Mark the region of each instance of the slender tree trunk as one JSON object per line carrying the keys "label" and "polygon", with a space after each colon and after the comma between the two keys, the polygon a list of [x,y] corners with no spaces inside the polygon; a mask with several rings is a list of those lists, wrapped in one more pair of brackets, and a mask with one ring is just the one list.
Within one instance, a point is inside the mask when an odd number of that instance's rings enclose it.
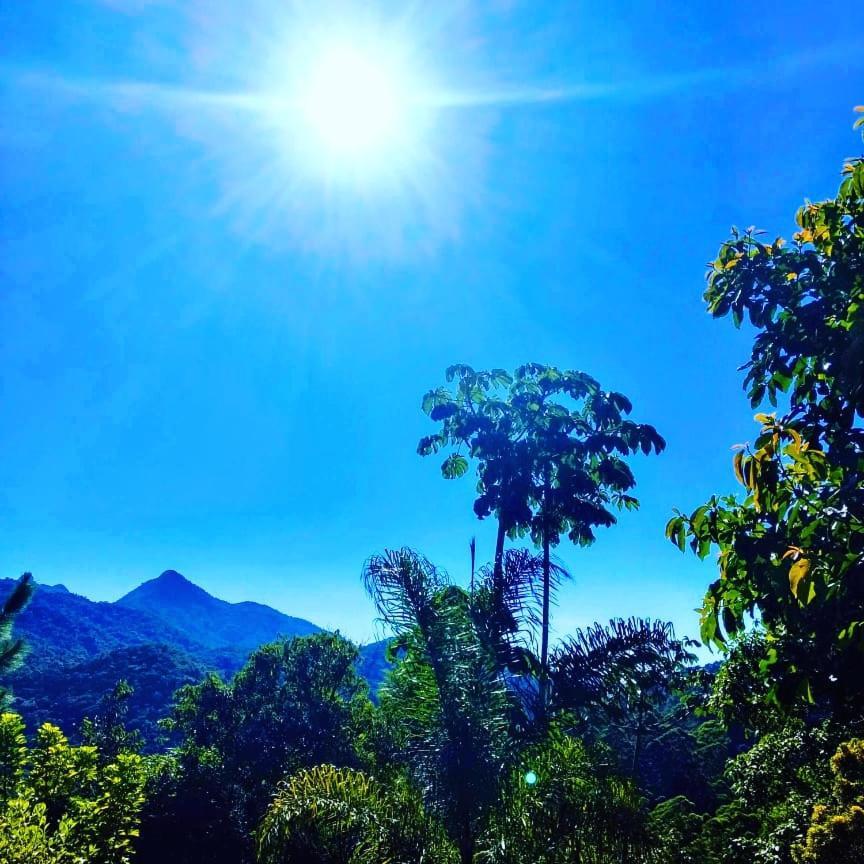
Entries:
{"label": "slender tree trunk", "polygon": [[496,584],[500,583],[503,572],[503,566],[504,548],[506,533],[503,516],[499,514],[498,521],[493,575]]}
{"label": "slender tree trunk", "polygon": [[547,706],[548,692],[548,680],[549,676],[548,661],[550,618],[551,579],[550,556],[550,544],[548,510],[548,500],[550,492],[548,470],[544,485],[543,508],[543,581],[542,605],[541,640],[541,664],[539,689],[541,717],[545,718]]}
{"label": "slender tree trunk", "polygon": [[550,546],[548,532],[544,531],[543,544],[543,582],[542,605],[541,644],[540,698],[541,710],[544,716],[546,712],[546,704],[548,696],[548,663],[550,616],[550,596],[551,592],[550,577]]}
{"label": "slender tree trunk", "polygon": [[459,842],[459,851],[461,864],[473,864],[474,854],[474,840],[469,823],[464,823]]}
{"label": "slender tree trunk", "polygon": [[635,781],[637,775],[641,751],[645,708],[644,699],[644,691],[640,691],[639,711],[635,733],[633,757],[631,772]]}

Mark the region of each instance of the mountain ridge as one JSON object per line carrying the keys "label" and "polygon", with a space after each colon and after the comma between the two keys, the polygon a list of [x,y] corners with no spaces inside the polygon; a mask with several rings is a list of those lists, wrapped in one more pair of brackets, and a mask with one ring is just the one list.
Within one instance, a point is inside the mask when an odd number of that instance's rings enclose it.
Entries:
{"label": "mountain ridge", "polygon": [[210,649],[237,647],[250,650],[279,636],[291,637],[321,632],[321,628],[304,619],[290,616],[266,605],[247,601],[231,603],[214,596],[174,570],[166,570],[160,576],[145,582],[115,601],[115,605],[147,613],[184,633],[189,638]]}
{"label": "mountain ridge", "polygon": [[[214,596],[172,569],[153,579],[146,581],[114,602],[91,600],[62,586],[37,583],[32,601],[15,621],[15,633],[23,637],[30,651],[22,668],[10,676],[15,709],[20,711],[31,727],[47,720],[59,724],[74,736],[83,719],[119,679],[126,677],[137,690],[144,688],[149,692],[136,694],[129,726],[141,730],[149,740],[156,727],[155,720],[168,714],[174,688],[212,670],[229,679],[260,644],[324,631],[317,625],[253,601],[230,603]],[[386,673],[385,640],[361,646],[357,670],[366,678],[374,695]],[[12,589],[16,580],[0,578],[0,602]],[[158,685],[158,668],[148,668],[148,657],[154,665],[165,662],[165,682]]]}

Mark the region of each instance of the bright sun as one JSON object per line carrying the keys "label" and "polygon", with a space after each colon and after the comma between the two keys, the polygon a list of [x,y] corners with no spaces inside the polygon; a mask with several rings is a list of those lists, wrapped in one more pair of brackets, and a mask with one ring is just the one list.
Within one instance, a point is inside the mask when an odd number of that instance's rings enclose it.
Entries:
{"label": "bright sun", "polygon": [[406,93],[401,89],[399,70],[382,58],[367,54],[349,45],[333,44],[316,53],[309,70],[300,83],[299,99],[302,116],[318,147],[322,148],[331,156],[348,160],[367,159],[371,156],[382,156],[396,147],[409,121]]}

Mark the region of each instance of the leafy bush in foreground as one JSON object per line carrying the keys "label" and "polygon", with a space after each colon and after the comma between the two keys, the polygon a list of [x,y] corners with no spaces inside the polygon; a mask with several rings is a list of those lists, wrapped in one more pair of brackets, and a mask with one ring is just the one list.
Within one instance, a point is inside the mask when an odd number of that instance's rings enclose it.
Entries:
{"label": "leafy bush in foreground", "polygon": [[134,841],[138,834],[139,814],[143,803],[144,769],[141,756],[120,753],[111,761],[103,762],[97,749],[89,746],[71,747],[59,728],[47,724],[39,729],[34,746],[28,747],[22,719],[13,713],[0,714],[0,864],[126,864],[132,860]]}

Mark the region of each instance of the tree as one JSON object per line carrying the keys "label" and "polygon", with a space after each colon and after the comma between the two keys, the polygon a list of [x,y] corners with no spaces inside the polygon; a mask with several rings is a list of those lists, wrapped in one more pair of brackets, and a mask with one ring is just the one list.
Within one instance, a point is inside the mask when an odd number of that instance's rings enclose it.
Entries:
{"label": "tree", "polygon": [[416,552],[404,548],[371,557],[364,567],[363,580],[383,622],[395,633],[393,650],[402,654],[380,694],[382,712],[388,723],[392,744],[388,753],[422,792],[427,811],[444,825],[464,864],[471,864],[490,811],[497,801],[503,767],[511,763],[515,742],[510,733],[513,705],[495,651],[474,626],[470,594],[450,584],[445,574]]}
{"label": "tree", "polygon": [[453,392],[442,386],[425,394],[421,408],[442,427],[438,433],[422,438],[417,451],[424,456],[452,447],[441,467],[445,478],[458,478],[468,471],[468,456],[477,460],[478,483],[474,511],[481,519],[494,513],[498,520],[494,568],[500,572],[505,537],[528,536],[542,549],[540,681],[540,713],[545,711],[548,683],[550,606],[556,578],[564,572],[552,566],[550,551],[565,533],[572,542],[586,547],[595,541],[594,528],[615,524],[614,509],[638,507],[638,500],[629,493],[636,481],[624,457],[641,450],[646,454],[664,450],[665,442],[653,427],[626,419],[633,406],[621,393],[603,391],[597,381],[585,373],[531,363],[519,367],[512,376],[503,370],[477,372],[467,365],[451,366],[446,372],[446,382],[456,384]]}
{"label": "tree", "polygon": [[81,736],[84,744],[96,747],[103,759],[113,760],[121,753],[139,753],[143,744],[141,733],[127,730],[125,723],[128,712],[128,700],[135,692],[125,679],[121,679],[115,686],[113,690],[101,698],[95,717],[84,719],[81,729]]}
{"label": "tree", "polygon": [[[23,639],[12,637],[12,629],[16,617],[28,604],[32,596],[34,587],[31,573],[24,573],[20,578],[5,601],[0,612],[0,676],[4,676],[18,668],[22,662],[25,652],[25,644]],[[8,692],[0,687],[0,708],[8,699]]]}
{"label": "tree", "polygon": [[46,724],[37,731],[35,746],[28,748],[22,720],[18,715],[7,713],[0,717],[0,864],[71,864],[85,861],[89,864],[127,864],[132,861],[134,841],[138,833],[139,814],[143,803],[144,770],[142,758],[134,754],[120,754],[113,760],[102,760],[95,747],[70,747],[63,733],[56,727]]}
{"label": "tree", "polygon": [[[528,589],[543,559],[524,550],[506,550],[498,572],[494,565],[480,568],[472,593],[452,585],[445,574],[416,552],[404,549],[372,557],[364,570],[365,582],[384,623],[394,632],[393,648],[395,664],[381,693],[380,715],[387,730],[376,768],[382,778],[405,777],[420,790],[426,811],[444,826],[463,862],[569,861],[579,848],[587,860],[616,861],[624,849],[640,847],[643,826],[638,793],[593,762],[582,746],[563,730],[574,730],[573,712],[599,706],[618,719],[639,715],[640,727],[627,730],[637,750],[648,733],[647,710],[664,678],[670,687],[690,656],[668,626],[639,621],[613,622],[609,630],[596,626],[556,653],[552,718],[539,718],[531,711],[540,671],[532,635],[540,620],[535,596]],[[542,777],[537,789],[525,791],[524,775],[527,770]]]}
{"label": "tree", "polygon": [[280,780],[297,770],[323,763],[356,768],[363,762],[363,749],[372,709],[365,684],[356,673],[357,648],[337,634],[320,633],[260,647],[229,683],[215,675],[178,691],[167,727],[181,739],[173,758],[156,765],[150,781],[155,791],[145,813],[141,861],[161,861],[167,837],[175,861],[189,864],[202,860],[235,864],[254,860],[253,831],[260,822]]}
{"label": "tree", "polygon": [[630,754],[628,769],[632,776],[638,776],[643,746],[647,738],[662,727],[666,707],[674,690],[687,687],[695,655],[688,651],[689,642],[676,639],[672,624],[635,618],[611,620],[607,626],[597,624],[577,632],[560,646],[552,656],[552,703],[558,711],[576,713],[588,727],[602,728],[605,738],[614,729],[619,742]]}
{"label": "tree", "polygon": [[689,515],[678,513],[667,525],[667,536],[683,551],[688,544],[701,558],[718,549],[720,576],[708,589],[701,612],[703,641],[722,647],[745,628],[745,616],[758,615],[766,635],[760,667],[769,685],[769,700],[787,710],[798,704],[839,717],[859,717],[864,707],[864,681],[859,670],[864,641],[864,412],[864,159],[853,159],[844,164],[842,182],[835,199],[801,206],[796,217],[799,229],[789,245],[781,238],[766,244],[755,230],[734,231],[711,266],[705,298],[714,317],[730,316],[737,327],[748,317],[756,332],[744,382],[752,405],[783,403],[783,413],[758,413],[760,432],[754,444],[739,449],[733,460],[735,475],[744,488],[744,496],[715,496]]}

